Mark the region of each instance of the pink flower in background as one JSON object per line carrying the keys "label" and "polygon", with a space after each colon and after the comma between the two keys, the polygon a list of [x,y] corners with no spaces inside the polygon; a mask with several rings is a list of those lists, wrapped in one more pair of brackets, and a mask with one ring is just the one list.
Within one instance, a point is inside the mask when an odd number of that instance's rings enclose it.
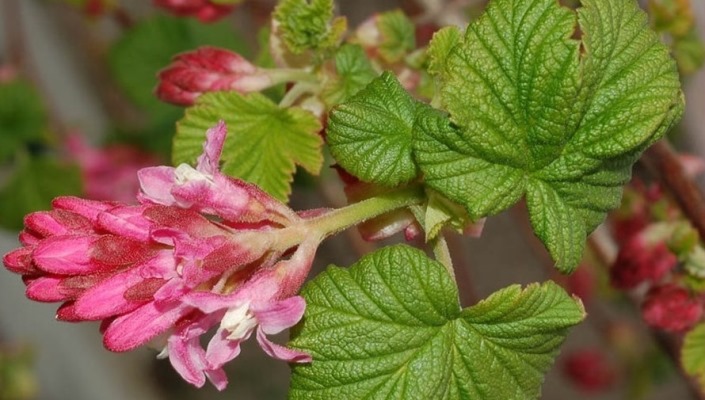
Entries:
{"label": "pink flower in background", "polygon": [[571,352],[566,357],[563,364],[563,371],[567,378],[582,391],[590,393],[595,393],[607,390],[613,385],[616,379],[617,375],[615,368],[609,361],[605,354],[597,349],[588,348]]}
{"label": "pink flower in background", "polygon": [[95,200],[118,201],[128,203],[134,203],[135,197],[139,190],[139,184],[136,173],[142,168],[157,164],[157,158],[134,147],[123,145],[110,145],[104,148],[91,148],[79,134],[72,134],[67,139],[66,146],[70,155],[78,164],[81,170],[85,197]]}
{"label": "pink flower in background", "polygon": [[159,83],[156,89],[156,95],[163,101],[179,105],[191,105],[204,92],[233,90],[243,93],[258,91],[271,86],[273,80],[265,71],[257,67],[238,54],[227,50],[211,47],[202,47],[192,51],[183,53],[174,57],[172,64],[159,73]]}
{"label": "pink flower in background", "polygon": [[[67,321],[101,321],[105,347],[113,351],[127,351],[146,344],[161,348],[160,357],[167,357],[185,380],[201,387],[208,378],[219,390],[228,383],[221,366],[238,355],[240,343],[254,332],[262,348],[271,356],[291,362],[309,362],[310,355],[272,343],[267,337],[299,322],[305,308],[304,299],[295,295],[307,275],[320,238],[300,233],[288,242],[283,232],[287,227],[301,222],[303,218],[253,185],[223,175],[217,168],[226,132],[223,122],[207,132],[207,140],[196,168],[190,166],[145,168],[139,172],[142,191],[137,206],[64,197],[53,200],[53,210],[28,214],[20,239],[23,246],[5,255],[3,261],[8,269],[23,276],[28,297],[38,301],[61,302],[56,318]],[[216,328],[205,349],[201,345],[201,336]]]}
{"label": "pink flower in background", "polygon": [[703,305],[700,299],[691,297],[687,290],[674,284],[664,284],[666,285],[657,286],[650,289],[641,308],[643,318],[650,326],[672,332],[680,332],[688,329],[697,323],[703,315]]}
{"label": "pink flower in background", "polygon": [[213,22],[229,14],[235,7],[234,5],[217,4],[208,0],[154,0],[153,4],[167,10],[173,14],[179,16],[183,16],[194,17],[203,22]]}
{"label": "pink flower in background", "polygon": [[17,78],[18,74],[17,68],[13,66],[8,64],[3,64],[5,65],[0,64],[0,84],[11,82]]}
{"label": "pink flower in background", "polygon": [[665,239],[670,236],[671,232],[665,229],[661,233],[661,225],[654,224],[638,233],[622,244],[616,259],[610,270],[610,281],[613,287],[624,290],[633,288],[645,281],[657,282],[661,279],[676,266],[678,259],[668,248],[665,243]]}

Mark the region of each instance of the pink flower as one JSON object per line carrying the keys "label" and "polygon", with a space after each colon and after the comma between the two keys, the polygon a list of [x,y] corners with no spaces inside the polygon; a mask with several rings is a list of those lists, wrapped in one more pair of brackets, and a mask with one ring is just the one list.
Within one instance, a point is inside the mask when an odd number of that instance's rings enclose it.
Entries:
{"label": "pink flower", "polygon": [[229,5],[217,4],[208,0],[154,0],[154,5],[165,9],[178,16],[186,16],[198,18],[201,22],[213,22],[227,15],[234,9],[235,5]]}
{"label": "pink flower", "polygon": [[191,105],[204,92],[234,90],[243,93],[258,91],[273,85],[271,77],[263,70],[257,67],[238,54],[227,50],[211,47],[202,47],[193,51],[180,54],[175,57],[171,65],[159,72],[159,83],[156,89],[156,95],[163,101],[179,105]]}
{"label": "pink flower", "polygon": [[672,332],[681,332],[688,329],[698,322],[703,314],[703,303],[697,298],[692,298],[687,290],[674,284],[668,284],[657,286],[650,289],[641,308],[643,318],[650,326]]}
{"label": "pink flower", "polygon": [[648,228],[644,229],[623,244],[620,249],[616,259],[610,270],[610,283],[616,288],[625,290],[633,288],[645,281],[655,282],[661,279],[677,265],[677,257],[671,253],[665,243],[666,238],[670,236],[670,231],[662,228],[661,224],[654,224]]}
{"label": "pink flower", "polygon": [[593,393],[604,391],[614,384],[617,374],[615,368],[603,353],[596,349],[582,349],[568,354],[563,364],[563,371],[570,381],[584,392]]}
{"label": "pink flower", "polygon": [[0,64],[0,84],[8,83],[13,81],[18,78],[18,73],[17,69],[13,66],[9,64]]}
{"label": "pink flower", "polygon": [[[221,366],[239,354],[239,344],[254,332],[264,351],[274,357],[293,362],[311,361],[307,354],[272,343],[266,336],[293,326],[302,317],[305,306],[303,298],[295,295],[307,275],[320,238],[299,228],[305,219],[254,186],[226,176],[219,171],[218,164],[226,133],[223,122],[208,131],[204,150],[195,168],[189,166],[145,168],[139,172],[142,191],[139,205],[94,201],[68,197],[54,199],[53,210],[28,214],[20,240],[23,246],[5,255],[3,261],[8,269],[23,276],[28,297],[38,301],[61,302],[56,318],[68,321],[101,320],[105,347],[113,351],[127,351],[146,344],[161,347],[160,357],[168,357],[176,370],[190,383],[200,387],[208,379],[220,390],[228,383]],[[200,338],[214,328],[218,329],[206,348],[201,347]]]}
{"label": "pink flower", "polygon": [[139,183],[137,177],[138,169],[156,164],[156,157],[129,146],[123,145],[110,145],[104,148],[100,149],[90,147],[79,134],[74,134],[67,138],[66,146],[70,154],[80,167],[85,196],[93,200],[111,200],[132,203],[139,190]]}

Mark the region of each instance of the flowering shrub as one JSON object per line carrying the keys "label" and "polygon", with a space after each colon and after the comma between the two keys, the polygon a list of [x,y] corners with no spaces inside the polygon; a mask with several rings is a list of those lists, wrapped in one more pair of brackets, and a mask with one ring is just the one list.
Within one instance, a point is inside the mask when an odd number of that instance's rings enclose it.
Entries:
{"label": "flowering shrub", "polygon": [[[184,380],[200,388],[208,380],[221,391],[228,381],[222,366],[238,357],[241,343],[254,334],[264,353],[292,364],[291,399],[426,398],[528,399],[540,396],[541,384],[570,328],[586,318],[584,304],[552,282],[508,286],[463,309],[447,235],[480,236],[485,222],[523,200],[531,227],[558,271],[570,275],[582,261],[587,238],[621,202],[623,186],[629,181],[633,164],[680,119],[684,106],[678,67],[634,0],[584,0],[573,9],[552,0],[491,0],[482,15],[463,29],[447,25],[430,35],[428,20],[418,26],[402,11],[379,12],[350,30],[345,16],[336,16],[332,0],[281,0],[273,10],[258,59],[218,43],[224,36],[195,23],[159,18],[129,30],[110,54],[111,64],[127,95],[150,114],[142,123],[157,132],[175,126],[170,153],[172,165],[147,166],[135,156],[136,190],[100,191],[97,177],[109,176],[114,187],[130,171],[116,167],[116,152],[97,153],[70,141],[88,200],[71,194],[54,197],[49,211],[32,211],[24,218],[19,247],[2,257],[7,269],[22,276],[29,299],[61,303],[56,315],[61,321],[100,321],[105,348],[119,353],[147,345],[167,359]],[[705,262],[698,236],[677,210],[667,207],[652,215],[651,200],[661,200],[661,191],[647,199],[640,195],[616,225],[619,254],[609,273],[612,286],[625,290],[654,284],[642,306],[644,319],[653,327],[681,332],[702,321],[702,301],[697,299],[698,289],[678,286],[683,267],[695,278]],[[305,284],[320,242],[353,226],[372,242],[400,233],[423,250],[404,244],[385,247],[363,256],[349,268],[331,266]],[[299,211],[288,205],[298,167],[317,177],[329,162],[342,182],[349,204]],[[589,391],[612,386],[616,375],[595,353],[574,354],[566,363],[565,372]],[[211,23],[236,9],[237,1],[154,1],[156,7]],[[573,292],[594,304],[593,270],[581,269],[568,284]],[[41,136],[29,134],[11,149],[31,150]],[[153,95],[130,71],[157,79]],[[269,337],[292,327],[288,344],[273,343]],[[111,11],[125,27],[132,23],[116,4]],[[185,107],[183,114],[153,99]],[[0,150],[0,157],[15,162],[13,152]],[[151,44],[158,37],[168,52]],[[690,370],[702,372],[697,360]],[[697,336],[687,343],[700,346]]]}

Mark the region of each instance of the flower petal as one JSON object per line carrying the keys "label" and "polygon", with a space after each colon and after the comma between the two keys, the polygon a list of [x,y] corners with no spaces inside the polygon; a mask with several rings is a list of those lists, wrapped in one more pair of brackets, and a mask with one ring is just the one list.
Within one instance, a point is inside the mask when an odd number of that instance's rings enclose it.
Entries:
{"label": "flower petal", "polygon": [[60,289],[60,284],[63,278],[59,276],[43,276],[27,281],[26,294],[27,297],[32,300],[44,302],[55,302],[69,300],[69,299]]}
{"label": "flower petal", "polygon": [[216,370],[222,367],[226,363],[232,360],[240,354],[240,341],[228,339],[229,331],[220,327],[211,339],[206,350],[206,358],[210,369]]}
{"label": "flower petal", "polygon": [[13,250],[3,256],[3,263],[8,270],[15,273],[24,275],[31,274],[38,272],[37,268],[32,264],[32,248],[24,247]]}
{"label": "flower petal", "polygon": [[31,230],[43,237],[69,234],[72,233],[89,233],[93,231],[91,222],[87,218],[75,213],[63,210],[56,210],[52,211],[41,211],[30,214],[25,217],[24,222],[26,228]]}
{"label": "flower petal", "polygon": [[125,272],[117,274],[105,280],[94,286],[82,294],[76,301],[74,306],[76,314],[82,318],[88,320],[99,320],[133,311],[145,302],[133,302],[125,298],[125,292],[131,287],[142,281],[139,271],[132,269]]}
{"label": "flower petal", "polygon": [[111,208],[115,207],[119,203],[112,202],[98,201],[88,200],[70,196],[56,197],[52,202],[52,208],[70,211],[74,212],[94,222],[96,221],[98,214]]}
{"label": "flower petal", "polygon": [[188,340],[184,340],[178,335],[172,335],[168,341],[169,360],[174,368],[185,381],[199,388],[203,386],[206,380],[204,372],[206,365],[206,361],[205,352],[199,343],[199,338],[197,337]]}
{"label": "flower petal", "polygon": [[262,329],[257,329],[257,339],[262,349],[271,357],[289,362],[298,363],[307,363],[312,361],[312,357],[307,353],[282,346],[272,342],[268,339]]}
{"label": "flower petal", "polygon": [[174,205],[176,201],[171,193],[171,190],[175,183],[174,167],[162,166],[144,168],[138,171],[138,179],[140,183],[141,190],[138,194],[138,200],[143,204],[151,204]]}
{"label": "flower petal", "polygon": [[296,324],[303,316],[306,306],[305,300],[300,296],[294,296],[274,303],[269,307],[260,311],[253,310],[255,316],[259,324],[261,330],[266,334],[276,334]]}
{"label": "flower petal", "polygon": [[37,245],[32,254],[33,259],[38,268],[46,272],[64,275],[73,275],[89,273],[105,269],[104,265],[94,262],[91,257],[91,249],[94,244],[100,237],[96,236],[74,235],[68,235],[64,236],[55,236],[47,238]]}
{"label": "flower petal", "polygon": [[155,337],[165,332],[170,328],[181,318],[193,310],[191,307],[185,306],[177,302],[172,303],[167,307],[157,307],[154,302],[150,302],[130,313],[117,318],[106,328],[104,336],[104,344],[106,348],[112,351],[119,352],[129,351],[146,343]]}
{"label": "flower petal", "polygon": [[98,215],[97,222],[98,227],[107,231],[113,234],[128,237],[140,241],[146,242],[149,238],[149,231],[152,224],[142,215],[146,207],[142,206],[119,206],[112,209],[108,212],[104,212]]}
{"label": "flower petal", "polygon": [[214,175],[219,172],[219,162],[227,133],[227,129],[224,121],[220,120],[217,125],[207,130],[206,135],[206,140],[203,146],[203,153],[198,157],[197,170],[198,170],[207,174]]}

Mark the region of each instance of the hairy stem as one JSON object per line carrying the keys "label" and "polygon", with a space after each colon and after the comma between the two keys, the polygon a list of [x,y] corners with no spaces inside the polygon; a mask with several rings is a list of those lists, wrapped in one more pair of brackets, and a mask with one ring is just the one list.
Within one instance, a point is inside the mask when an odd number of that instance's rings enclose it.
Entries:
{"label": "hairy stem", "polygon": [[361,201],[308,220],[306,224],[309,229],[318,233],[323,237],[331,236],[348,228],[378,216],[397,209],[420,203],[425,199],[424,193],[420,187],[413,186],[401,189],[397,191],[387,193]]}
{"label": "hairy stem", "polygon": [[316,238],[318,241],[331,236],[370,219],[397,209],[420,203],[426,198],[421,187],[412,186],[361,201],[320,215],[283,229],[269,233],[275,237],[276,243],[273,247],[280,250],[285,250],[298,245],[306,239]]}

